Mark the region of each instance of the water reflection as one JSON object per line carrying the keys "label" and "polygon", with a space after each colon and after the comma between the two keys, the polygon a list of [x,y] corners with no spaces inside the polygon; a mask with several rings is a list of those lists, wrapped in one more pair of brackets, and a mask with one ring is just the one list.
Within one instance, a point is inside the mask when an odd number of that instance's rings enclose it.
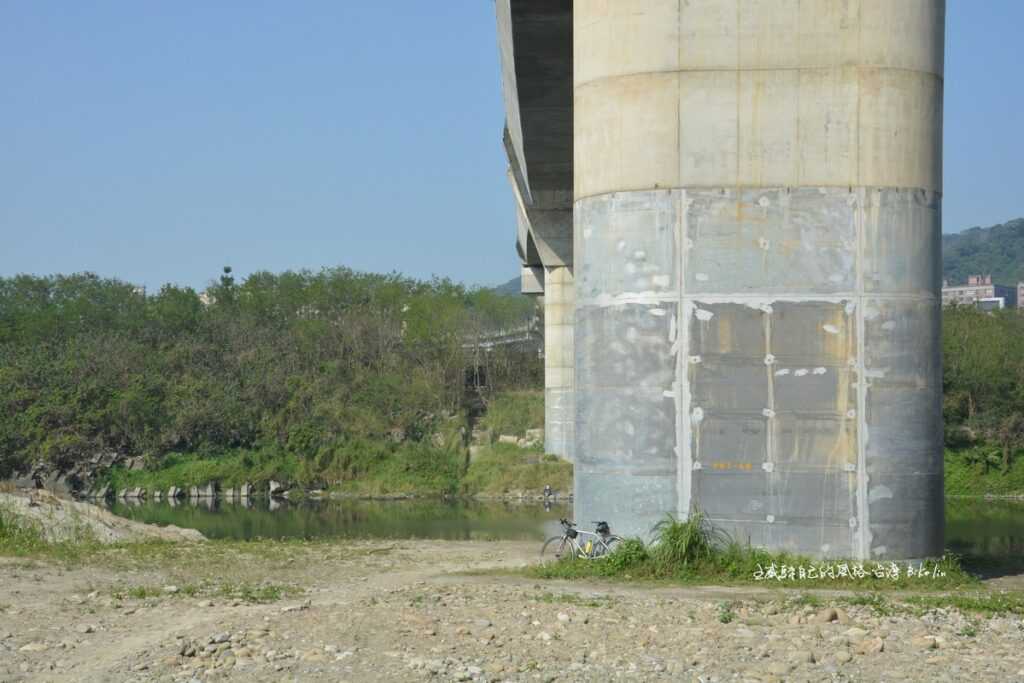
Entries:
{"label": "water reflection", "polygon": [[[116,501],[112,507],[113,512],[141,521],[195,528],[212,538],[281,538],[352,537],[539,540],[558,532],[557,519],[572,516],[571,506],[547,500],[542,503],[458,502],[431,500],[401,501],[313,501],[293,502],[262,499],[219,500],[211,498],[158,501]],[[1006,501],[950,499],[946,507],[946,547],[961,555],[1000,559],[1024,556],[1024,501]]]}
{"label": "water reflection", "polygon": [[178,501],[152,502],[130,505],[118,500],[110,508],[117,514],[144,522],[195,528],[211,538],[251,539],[256,538],[311,538],[324,537],[427,538],[457,540],[540,540],[557,532],[559,517],[571,516],[570,506],[549,502],[542,503],[493,503],[429,500],[403,501],[309,501],[293,502],[262,499],[220,500],[209,497]]}
{"label": "water reflection", "polygon": [[1011,558],[1024,556],[1024,502],[1018,501],[974,499],[949,499],[946,505],[946,546],[955,553],[980,557],[1001,558]]}

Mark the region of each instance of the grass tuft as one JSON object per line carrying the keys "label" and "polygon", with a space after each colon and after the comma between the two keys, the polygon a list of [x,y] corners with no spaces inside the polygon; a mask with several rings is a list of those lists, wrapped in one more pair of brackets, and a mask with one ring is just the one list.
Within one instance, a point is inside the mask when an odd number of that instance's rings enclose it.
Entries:
{"label": "grass tuft", "polygon": [[[652,529],[655,539],[649,547],[639,539],[629,539],[607,558],[583,559],[566,556],[562,560],[533,566],[524,570],[530,575],[540,578],[572,579],[593,577],[715,584],[756,584],[768,587],[797,588],[863,588],[875,591],[888,589],[945,590],[976,584],[978,580],[965,570],[956,556],[947,556],[928,566],[938,569],[934,577],[907,576],[905,566],[896,578],[887,572],[898,565],[864,563],[865,576],[837,573],[802,576],[798,573],[781,581],[771,577],[765,568],[821,567],[829,564],[849,566],[854,562],[825,562],[787,553],[775,553],[737,543],[712,525],[703,513],[695,511],[685,521],[668,516]],[[807,596],[808,604],[817,598]]]}

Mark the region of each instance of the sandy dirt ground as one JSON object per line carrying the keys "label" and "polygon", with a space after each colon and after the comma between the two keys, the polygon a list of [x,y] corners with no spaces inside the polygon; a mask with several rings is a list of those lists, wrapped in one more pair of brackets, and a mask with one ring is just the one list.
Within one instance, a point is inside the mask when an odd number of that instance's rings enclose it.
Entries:
{"label": "sandy dirt ground", "polygon": [[343,541],[331,543],[192,543],[112,549],[73,565],[38,560],[0,559],[0,681],[451,681],[546,681],[663,680],[702,681],[1024,681],[1024,627],[1018,617],[989,618],[943,609],[917,614],[846,605],[832,612],[833,594],[823,593],[814,605],[780,589],[651,587],[604,583],[540,581],[495,571],[535,562],[539,544],[515,542]]}

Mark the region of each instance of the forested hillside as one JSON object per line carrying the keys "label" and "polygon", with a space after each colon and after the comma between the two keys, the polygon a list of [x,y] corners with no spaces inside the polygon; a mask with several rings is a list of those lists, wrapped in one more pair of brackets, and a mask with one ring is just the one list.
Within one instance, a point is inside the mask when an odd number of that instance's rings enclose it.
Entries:
{"label": "forested hillside", "polygon": [[1024,280],[1024,217],[1003,224],[985,228],[975,227],[960,233],[943,235],[942,242],[943,266],[944,277],[952,284],[964,283],[969,275],[980,274],[992,274],[994,283],[1012,285]]}
{"label": "forested hillside", "polygon": [[534,316],[533,300],[477,289],[470,290],[445,280],[417,281],[396,275],[370,275],[339,268],[319,272],[257,273],[237,284],[228,269],[206,292],[206,302],[192,289],[168,285],[150,296],[128,283],[84,275],[0,279],[0,478],[39,459],[63,468],[105,452],[144,457],[153,466],[168,458],[232,457],[249,467],[288,467],[296,479],[343,481],[385,466],[419,470],[429,477],[452,467],[448,438],[466,426],[467,401],[478,388],[467,386],[467,377],[486,379],[483,393],[541,385],[542,365],[536,354],[499,349],[479,354],[471,342],[476,333],[519,323]]}

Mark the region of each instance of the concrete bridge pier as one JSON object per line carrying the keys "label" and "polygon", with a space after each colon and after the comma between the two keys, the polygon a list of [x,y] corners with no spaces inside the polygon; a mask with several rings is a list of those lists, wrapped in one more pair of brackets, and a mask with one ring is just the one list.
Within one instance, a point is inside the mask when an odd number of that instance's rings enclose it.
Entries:
{"label": "concrete bridge pier", "polygon": [[575,292],[572,269],[568,266],[549,266],[544,268],[545,410],[545,452],[555,454],[572,462],[575,430],[574,385],[575,364],[574,347]]}
{"label": "concrete bridge pier", "polygon": [[684,516],[697,507],[740,542],[814,555],[870,559],[918,558],[943,552],[941,377],[939,318],[944,1],[940,0],[775,1],[576,0],[573,6],[573,71],[576,479],[576,519],[609,519],[619,534],[644,534],[668,512]]}

